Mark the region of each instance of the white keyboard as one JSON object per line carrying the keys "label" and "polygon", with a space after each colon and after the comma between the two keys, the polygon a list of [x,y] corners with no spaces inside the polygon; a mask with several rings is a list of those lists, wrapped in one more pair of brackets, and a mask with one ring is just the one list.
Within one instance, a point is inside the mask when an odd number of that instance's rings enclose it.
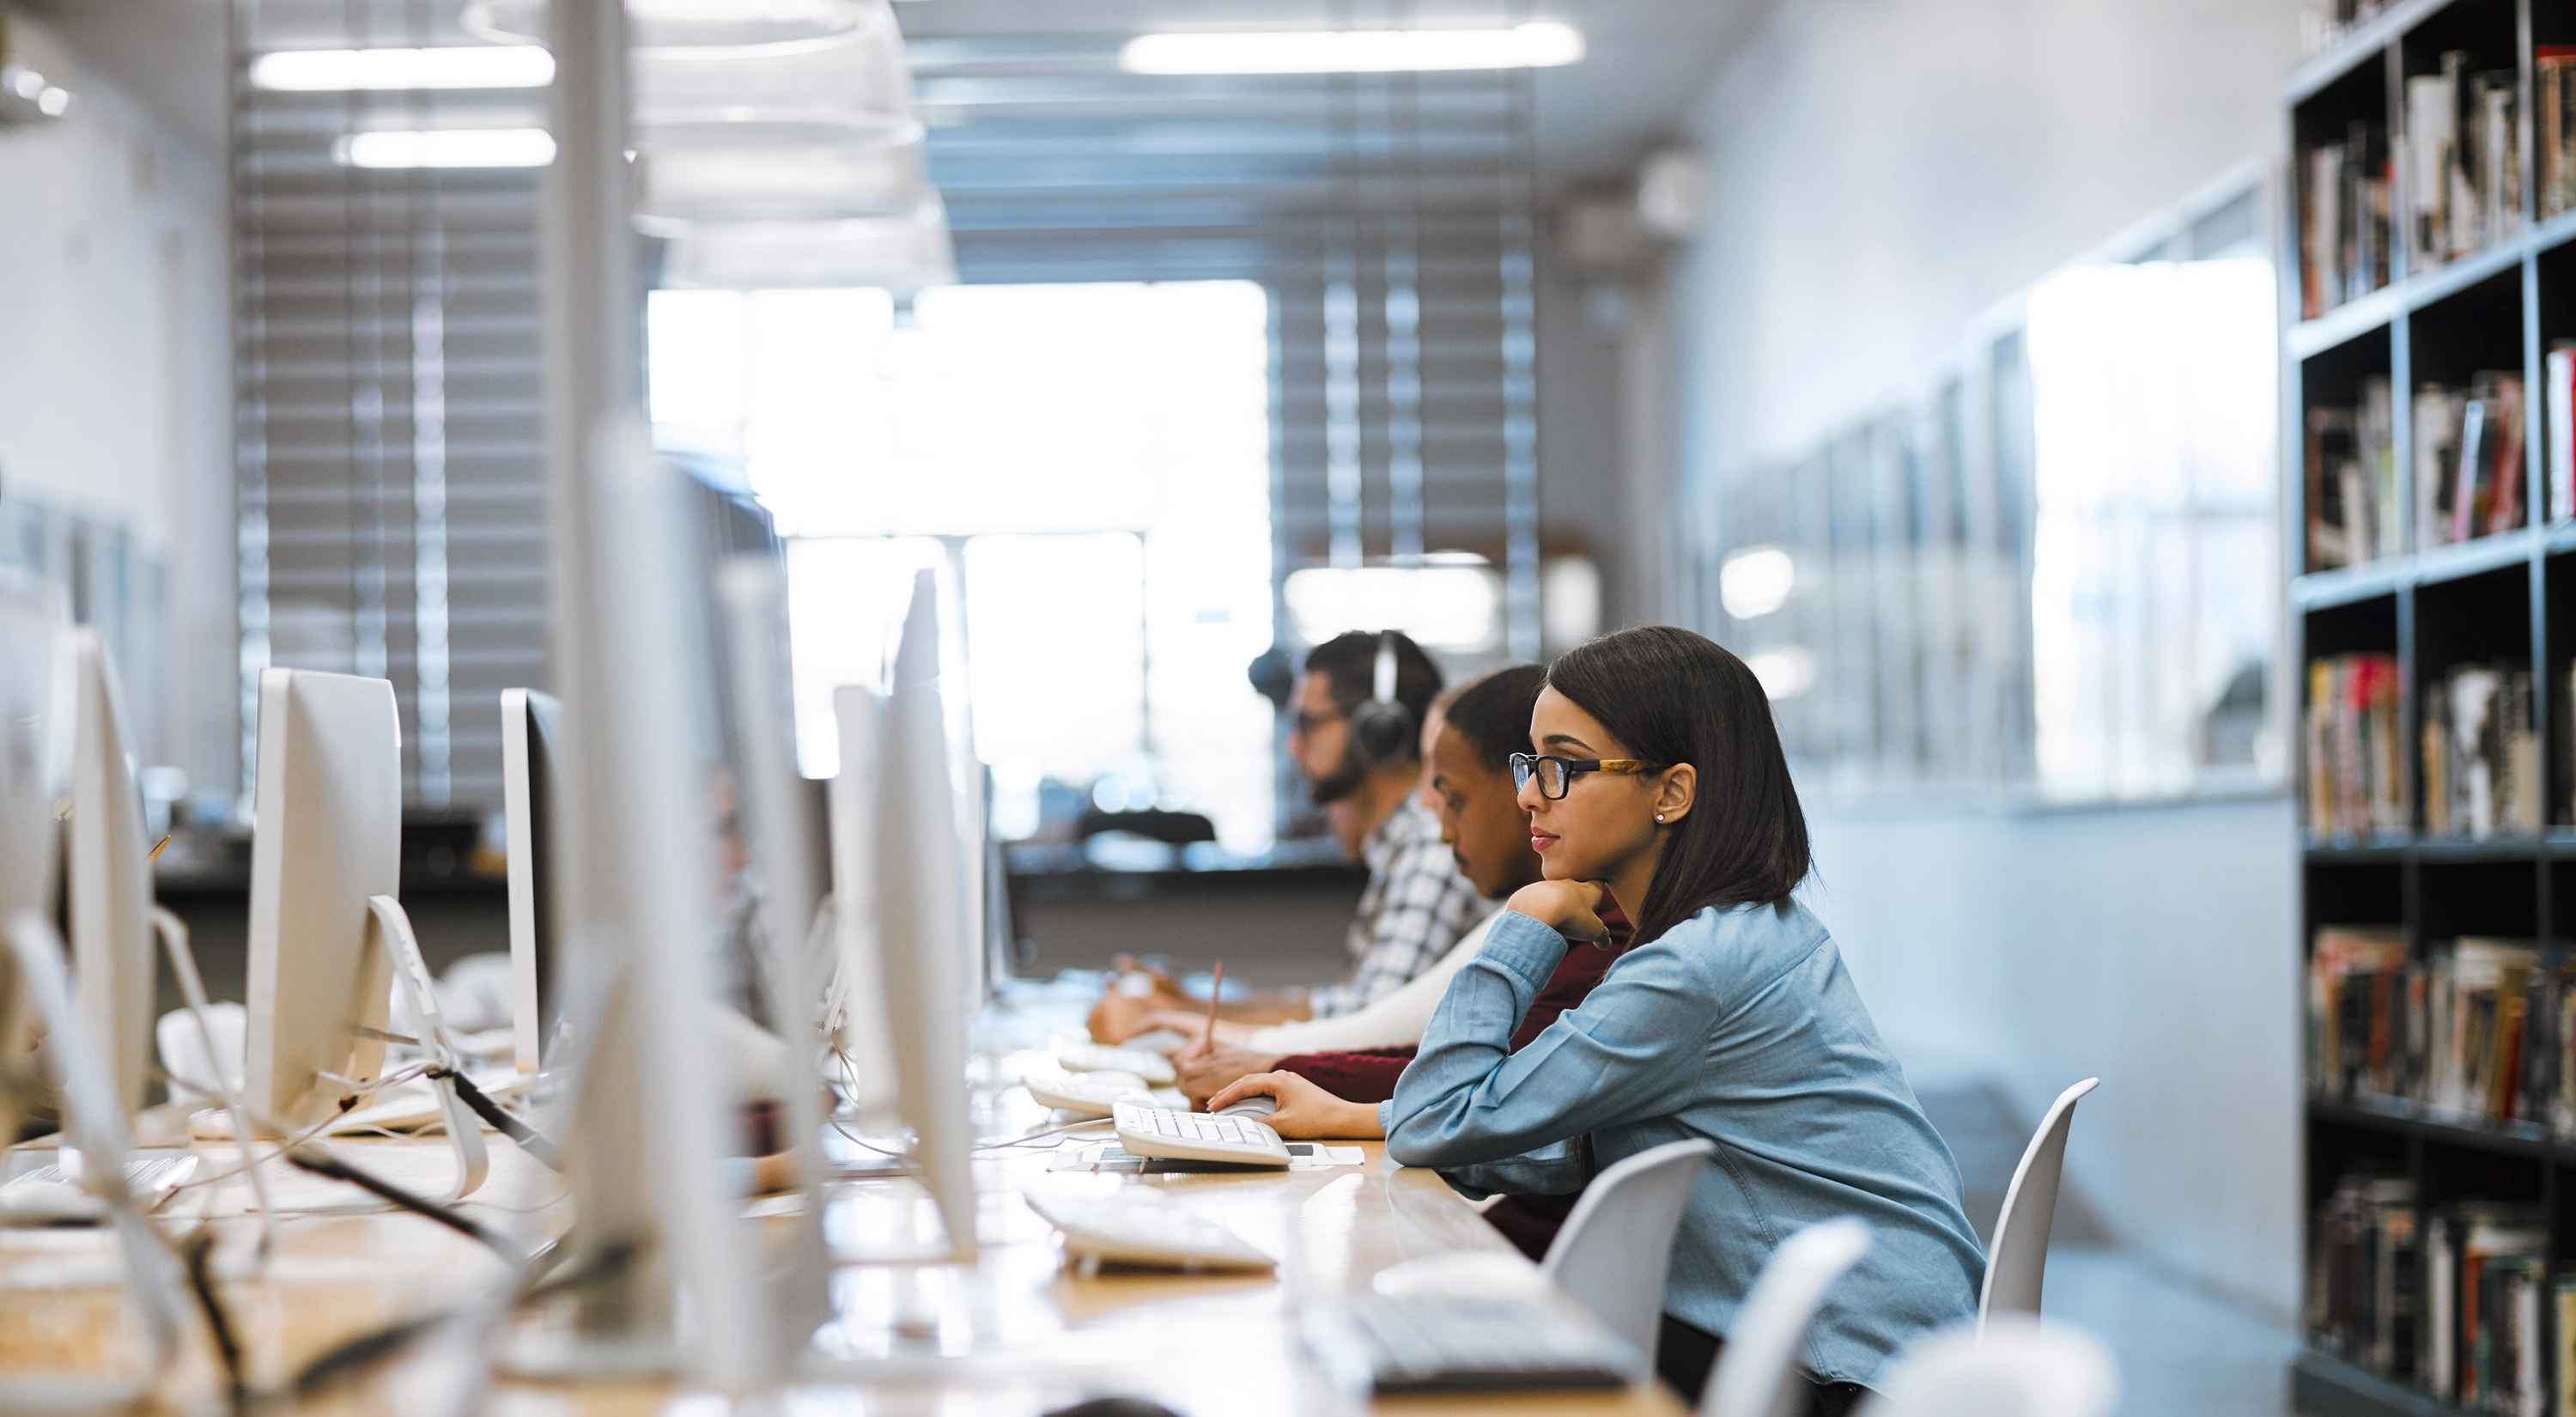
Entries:
{"label": "white keyboard", "polygon": [[1122,1100],[1114,1105],[1113,1117],[1122,1150],[1136,1157],[1216,1162],[1245,1166],[1287,1168],[1291,1159],[1283,1141],[1271,1127],[1251,1117],[1202,1114],[1144,1106]]}
{"label": "white keyboard", "polygon": [[1069,1042],[1058,1045],[1055,1057],[1061,1066],[1072,1072],[1112,1071],[1132,1073],[1153,1085],[1169,1085],[1178,1079],[1171,1060],[1161,1054],[1137,1048],[1115,1047],[1088,1042]]}
{"label": "white keyboard", "polygon": [[[186,1155],[131,1158],[125,1164],[128,1191],[147,1209],[157,1205],[171,1192],[191,1179],[199,1168],[199,1157]],[[40,1186],[50,1183],[76,1184],[59,1164],[48,1164],[10,1179],[8,1186],[24,1184]]]}
{"label": "white keyboard", "polygon": [[1089,1118],[1110,1118],[1117,1101],[1132,1101],[1142,1104],[1154,1100],[1144,1082],[1133,1074],[1105,1070],[1048,1077],[1035,1077],[1023,1080],[1032,1097],[1042,1105]]}
{"label": "white keyboard", "polygon": [[1219,1224],[1179,1206],[1141,1195],[1091,1198],[1031,1192],[1024,1197],[1033,1210],[1064,1234],[1068,1257],[1104,1262],[1186,1270],[1271,1270],[1277,1261]]}

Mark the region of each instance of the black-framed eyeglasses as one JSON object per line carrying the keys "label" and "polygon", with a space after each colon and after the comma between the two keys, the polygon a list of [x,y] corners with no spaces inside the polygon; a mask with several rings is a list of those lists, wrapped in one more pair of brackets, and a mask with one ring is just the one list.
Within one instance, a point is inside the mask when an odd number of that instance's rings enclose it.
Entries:
{"label": "black-framed eyeglasses", "polygon": [[1604,759],[1576,760],[1514,752],[1510,759],[1516,789],[1527,787],[1533,776],[1537,777],[1544,798],[1555,801],[1564,798],[1574,778],[1585,773],[1601,772],[1623,775],[1657,771],[1660,766],[1640,759]]}
{"label": "black-framed eyeglasses", "polygon": [[1301,710],[1295,712],[1291,720],[1292,731],[1297,734],[1311,737],[1325,727],[1337,722],[1344,721],[1347,715],[1338,711],[1320,714],[1309,711]]}

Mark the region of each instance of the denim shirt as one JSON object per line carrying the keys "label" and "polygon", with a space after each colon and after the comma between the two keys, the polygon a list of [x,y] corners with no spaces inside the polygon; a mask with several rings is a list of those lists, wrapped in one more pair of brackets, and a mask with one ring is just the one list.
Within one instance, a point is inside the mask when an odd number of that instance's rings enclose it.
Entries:
{"label": "denim shirt", "polygon": [[1708,908],[1620,958],[1586,1000],[1516,1054],[1506,1051],[1509,1037],[1569,946],[1558,933],[1515,911],[1498,919],[1480,953],[1454,976],[1411,1065],[1379,1113],[1389,1155],[1402,1164],[1433,1167],[1466,1193],[1564,1194],[1585,1184],[1578,1140],[1588,1132],[1600,1166],[1687,1137],[1713,1140],[1718,1149],[1694,1190],[1671,1251],[1664,1310],[1721,1337],[1770,1252],[1799,1227],[1839,1215],[1858,1215],[1874,1229],[1870,1250],[1828,1294],[1802,1358],[1823,1379],[1869,1384],[1885,1359],[1927,1330],[1974,1315],[1985,1256],[1963,1209],[1958,1169],[1878,1034],[1826,930],[1803,906]]}

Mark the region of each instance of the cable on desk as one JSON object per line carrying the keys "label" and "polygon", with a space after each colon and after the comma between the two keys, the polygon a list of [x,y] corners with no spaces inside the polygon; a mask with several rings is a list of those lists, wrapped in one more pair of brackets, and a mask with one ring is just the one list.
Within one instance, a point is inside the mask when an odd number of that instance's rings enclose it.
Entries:
{"label": "cable on desk", "polygon": [[362,1334],[338,1344],[307,1364],[294,1378],[289,1389],[297,1399],[309,1399],[337,1385],[361,1376],[366,1370],[394,1356],[453,1318],[457,1310],[442,1309]]}
{"label": "cable on desk", "polygon": [[428,1075],[433,1078],[444,1078],[454,1087],[460,1099],[486,1122],[512,1139],[524,1152],[550,1169],[561,1172],[565,1167],[554,1143],[489,1098],[461,1070],[438,1068]]}
{"label": "cable on desk", "polygon": [[524,1259],[510,1243],[476,1221],[447,1206],[424,1198],[378,1177],[319,1146],[297,1145],[286,1152],[289,1163],[307,1172],[355,1185],[393,1204],[433,1220],[490,1247],[515,1267]]}
{"label": "cable on desk", "polygon": [[202,1223],[178,1242],[192,1291],[206,1321],[227,1378],[227,1388],[230,1410],[236,1414],[244,1411],[250,1395],[242,1371],[241,1352],[229,1318],[214,1287],[209,1265],[216,1238],[210,1229]]}
{"label": "cable on desk", "polygon": [[971,1149],[979,1151],[1005,1149],[1022,1146],[1082,1128],[1101,1125],[1112,1120],[1107,1118],[1087,1118],[1021,1136],[1015,1139],[993,1142],[978,1143]]}

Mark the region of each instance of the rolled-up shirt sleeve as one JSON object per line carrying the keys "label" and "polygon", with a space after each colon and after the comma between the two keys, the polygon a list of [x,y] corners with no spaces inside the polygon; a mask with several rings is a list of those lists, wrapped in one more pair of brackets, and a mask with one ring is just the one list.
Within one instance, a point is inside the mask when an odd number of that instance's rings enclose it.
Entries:
{"label": "rolled-up shirt sleeve", "polygon": [[1573,1163],[1569,1140],[1589,1130],[1675,1111],[1705,1052],[1710,993],[1686,956],[1654,944],[1631,951],[1613,967],[1579,1008],[1566,1013],[1517,1054],[1508,1050],[1511,1035],[1569,946],[1563,936],[1525,915],[1509,911],[1495,923],[1482,950],[1454,976],[1412,1063],[1381,1113],[1389,1155],[1402,1164],[1436,1168],[1478,1188],[1527,1188]]}

